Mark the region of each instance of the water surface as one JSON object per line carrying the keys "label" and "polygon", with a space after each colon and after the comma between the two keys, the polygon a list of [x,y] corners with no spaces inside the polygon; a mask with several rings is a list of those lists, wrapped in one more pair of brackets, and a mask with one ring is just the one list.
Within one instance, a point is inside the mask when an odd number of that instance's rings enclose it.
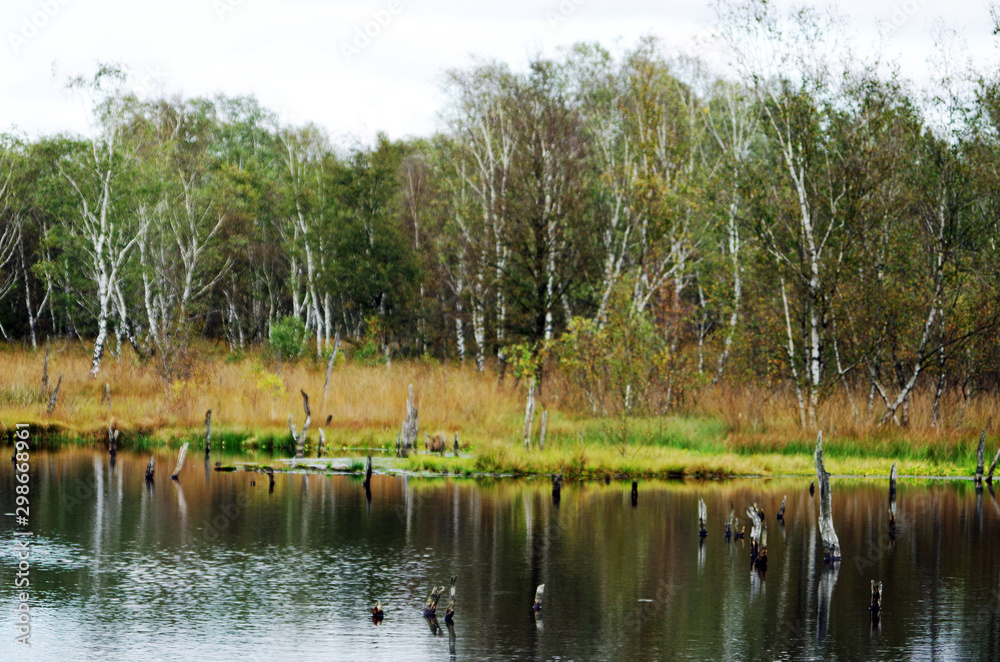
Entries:
{"label": "water surface", "polygon": [[[969,482],[901,482],[897,502],[897,536],[889,540],[886,480],[833,479],[834,516],[845,559],[834,567],[824,565],[809,479],[739,480],[720,482],[641,482],[638,503],[632,506],[627,482],[568,482],[557,505],[547,480],[374,477],[369,503],[359,479],[340,475],[279,475],[271,493],[265,475],[215,473],[194,454],[176,484],[167,477],[176,456],[158,455],[158,475],[151,489],[142,480],[148,457],[121,452],[113,468],[104,453],[76,449],[31,454],[32,648],[15,645],[12,610],[16,605],[12,465],[0,466],[4,518],[0,522],[0,597],[5,615],[0,633],[0,659],[7,660],[475,660],[1000,660],[1000,507],[991,493],[977,494]],[[751,569],[747,544],[721,535],[732,501],[740,513],[756,500],[767,512],[769,567],[765,577]],[[421,615],[422,603],[434,585],[446,585],[452,574],[458,576],[455,626],[429,623]],[[877,628],[868,616],[871,579],[884,581],[885,609]],[[707,502],[710,534],[700,545],[697,529],[697,499]],[[541,619],[530,610],[536,585],[547,584]],[[379,627],[367,615],[378,599],[387,616]],[[789,501],[783,527],[773,517],[785,495]]]}

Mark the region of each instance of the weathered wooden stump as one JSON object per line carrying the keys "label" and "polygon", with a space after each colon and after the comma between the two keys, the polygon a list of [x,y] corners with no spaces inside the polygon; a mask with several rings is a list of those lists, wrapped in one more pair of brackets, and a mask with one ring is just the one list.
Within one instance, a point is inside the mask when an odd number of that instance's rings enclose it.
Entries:
{"label": "weathered wooden stump", "polygon": [[822,439],[821,430],[818,435],[815,453],[815,461],[818,481],[820,485],[820,511],[819,526],[824,549],[824,560],[829,563],[841,561],[841,552],[838,537],[834,528],[832,513],[832,496],[829,479],[830,474],[825,471],[823,456]]}
{"label": "weathered wooden stump", "polygon": [[208,409],[206,412],[205,423],[205,455],[209,456],[211,452],[211,422],[212,410]]}
{"label": "weathered wooden stump", "polygon": [[297,434],[295,427],[292,421],[292,414],[289,415],[288,425],[293,439],[295,443],[295,458],[302,458],[304,455],[304,450],[309,426],[311,422],[311,413],[308,396],[304,390],[300,390],[303,400],[303,405],[305,416],[303,427],[300,434]]}
{"label": "weathered wooden stump", "polygon": [[371,479],[373,468],[373,463],[372,456],[369,454],[367,457],[365,473],[365,477],[363,482],[363,486],[366,490],[370,489]]}
{"label": "weathered wooden stump", "polygon": [[736,521],[735,508],[733,503],[731,500],[731,511],[729,517],[725,526],[725,538],[728,542],[732,536],[734,528]]}
{"label": "weathered wooden stump", "polygon": [[145,479],[148,483],[152,483],[154,479],[155,469],[155,457],[151,457],[145,471]]}
{"label": "weathered wooden stump", "polygon": [[414,448],[418,437],[419,426],[418,419],[418,410],[415,403],[413,385],[408,386],[408,396],[406,406],[406,417],[402,425],[399,443],[399,449],[404,453]]}
{"label": "weathered wooden stump", "polygon": [[542,609],[542,603],[544,592],[545,584],[541,584],[536,588],[536,592],[534,602],[531,608],[536,612],[540,612]]}
{"label": "weathered wooden stump", "polygon": [[423,615],[426,618],[436,618],[436,611],[440,597],[446,589],[442,586],[433,589],[425,604]]}
{"label": "weathered wooden stump", "polygon": [[989,468],[986,478],[986,483],[991,485],[993,480],[994,472],[1000,459],[1000,448],[999,448],[993,459]]}
{"label": "weathered wooden stump", "polygon": [[459,451],[460,451],[459,435],[456,431],[454,439],[454,457],[459,457],[460,455]]}
{"label": "weathered wooden stump", "polygon": [[554,474],[551,476],[552,490],[552,495],[553,503],[557,505],[560,501],[563,478],[562,474]]}
{"label": "weathered wooden stump", "polygon": [[700,498],[698,504],[699,534],[699,538],[704,538],[708,535],[707,526],[707,507],[703,498]]}
{"label": "weathered wooden stump", "polygon": [[185,443],[180,450],[177,463],[174,471],[171,476],[171,479],[176,481],[179,477],[179,475],[183,467],[184,460],[189,446],[189,444]]}
{"label": "weathered wooden stump", "polygon": [[535,381],[533,377],[529,381],[525,415],[525,419],[523,431],[523,439],[524,449],[528,450],[531,444],[532,430],[535,406]]}
{"label": "weathered wooden stump", "polygon": [[454,616],[455,610],[454,610],[456,595],[456,586],[457,576],[453,576],[451,579],[450,594],[450,599],[445,614],[445,624],[452,624],[454,620]]}
{"label": "weathered wooden stump", "polygon": [[977,491],[981,491],[983,486],[984,470],[985,435],[985,428],[982,432],[977,451],[977,465],[974,477],[974,483]]}
{"label": "weathered wooden stump", "polygon": [[63,375],[60,373],[57,383],[51,395],[47,408],[47,413],[52,414],[57,404],[59,392]]}
{"label": "weathered wooden stump", "polygon": [[776,519],[783,522],[784,520],[784,515],[786,508],[787,496],[783,496],[783,499],[779,510],[776,515]]}

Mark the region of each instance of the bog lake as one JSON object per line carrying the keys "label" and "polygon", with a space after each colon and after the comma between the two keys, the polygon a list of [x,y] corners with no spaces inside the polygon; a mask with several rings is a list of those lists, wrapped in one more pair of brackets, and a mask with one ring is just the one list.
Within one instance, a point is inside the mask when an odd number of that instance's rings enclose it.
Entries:
{"label": "bog lake", "polygon": [[[640,481],[637,503],[632,504],[629,481],[567,481],[557,502],[547,479],[431,477],[375,474],[367,496],[359,477],[334,473],[279,473],[271,489],[266,474],[218,472],[198,455],[189,456],[178,482],[169,478],[177,452],[155,452],[159,469],[151,486],[143,478],[149,456],[120,451],[113,466],[105,452],[77,447],[31,453],[30,525],[15,523],[13,464],[0,467],[4,517],[0,521],[1,660],[10,660],[485,660],[1000,660],[1000,506],[991,490],[977,491],[970,481],[901,479],[896,499],[896,535],[889,537],[888,479],[833,477],[833,516],[844,558],[838,564],[825,564],[817,522],[819,500],[809,492],[810,477],[708,481]],[[768,535],[767,574],[751,568],[748,541],[722,536],[732,503],[746,526],[745,508],[756,501],[764,511]],[[15,644],[15,610],[18,606],[16,532],[30,530],[31,648]],[[433,586],[445,586],[457,576],[454,625],[423,618],[422,607]],[[870,581],[884,582],[883,610],[876,625],[869,616]],[[709,533],[703,541],[698,536],[698,499],[707,504]],[[542,612],[531,610],[536,587],[546,584]],[[369,613],[378,600],[386,617],[377,625]],[[788,501],[783,524],[774,517],[784,496]]]}

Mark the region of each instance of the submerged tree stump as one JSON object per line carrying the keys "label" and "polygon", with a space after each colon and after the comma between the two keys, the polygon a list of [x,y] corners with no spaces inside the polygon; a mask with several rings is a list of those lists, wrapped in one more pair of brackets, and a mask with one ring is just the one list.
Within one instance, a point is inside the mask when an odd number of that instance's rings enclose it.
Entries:
{"label": "submerged tree stump", "polygon": [[638,494],[638,484],[637,480],[633,480],[631,488],[631,501],[633,506],[637,506]]}
{"label": "submerged tree stump", "polygon": [[363,486],[366,490],[370,488],[372,474],[373,468],[373,463],[372,456],[369,454],[367,457],[365,473],[365,477],[363,482]]}
{"label": "submerged tree stump", "polygon": [[824,560],[831,563],[841,561],[841,551],[838,538],[834,528],[832,513],[832,496],[829,479],[829,473],[825,471],[823,456],[822,439],[822,430],[818,433],[815,455],[815,462],[818,480],[820,487],[820,511],[819,526],[824,549]]}
{"label": "submerged tree stump", "polygon": [[148,483],[152,483],[154,479],[155,467],[155,457],[151,457],[145,471],[145,479]]}
{"label": "submerged tree stump", "polygon": [[211,452],[211,422],[212,410],[208,409],[206,413],[205,422],[205,455],[209,456]]}
{"label": "submerged tree stump", "polygon": [[545,586],[544,582],[536,588],[536,592],[534,602],[531,608],[536,612],[540,612],[542,609],[542,604]]}
{"label": "submerged tree stump", "polygon": [[554,503],[558,504],[561,498],[561,492],[563,480],[562,474],[554,474],[551,476],[552,490],[552,498]]}
{"label": "submerged tree stump", "polygon": [[707,508],[703,498],[700,498],[698,504],[699,532],[699,538],[704,538],[708,535],[707,526]]}
{"label": "submerged tree stump", "polygon": [[974,483],[977,490],[981,490],[983,485],[984,469],[985,437],[985,428],[982,432],[977,451],[977,465],[974,477]]}
{"label": "submerged tree stump", "polygon": [[439,600],[446,589],[442,586],[433,589],[425,604],[423,615],[426,618],[436,618],[436,612]]}
{"label": "submerged tree stump", "polygon": [[767,547],[766,526],[756,504],[747,508],[746,514],[751,521],[750,548],[751,566],[759,570],[766,571],[767,565]]}
{"label": "submerged tree stump", "polygon": [[727,522],[725,525],[725,538],[728,542],[733,533],[735,527],[736,521],[735,508],[733,503],[731,500],[731,511]]}
{"label": "submerged tree stump", "polygon": [[460,450],[459,435],[456,431],[454,439],[454,457],[458,457],[460,456],[459,452]]}
{"label": "submerged tree stump", "polygon": [[783,522],[784,520],[784,515],[786,507],[787,496],[783,496],[782,502],[778,512],[776,515],[776,519]]}
{"label": "submerged tree stump", "polygon": [[176,466],[174,471],[171,476],[171,480],[178,480],[179,475],[183,467],[184,460],[189,446],[189,444],[185,443],[180,450]]}
{"label": "submerged tree stump", "polygon": [[449,624],[453,623],[455,613],[454,608],[456,596],[456,586],[457,576],[453,576],[451,579],[450,594],[450,599],[445,614],[445,623]]}
{"label": "submerged tree stump", "polygon": [[408,396],[406,404],[406,417],[402,425],[400,437],[400,450],[407,451],[415,447],[418,436],[418,410],[415,403],[413,385],[408,386]]}

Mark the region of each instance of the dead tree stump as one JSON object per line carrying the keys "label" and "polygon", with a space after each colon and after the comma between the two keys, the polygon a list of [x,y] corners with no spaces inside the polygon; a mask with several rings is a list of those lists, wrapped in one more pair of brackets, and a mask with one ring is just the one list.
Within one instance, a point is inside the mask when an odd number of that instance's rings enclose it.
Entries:
{"label": "dead tree stump", "polygon": [[408,388],[408,396],[406,404],[406,417],[402,425],[400,440],[400,448],[404,452],[414,448],[418,437],[418,410],[414,398],[414,392],[412,384]]}
{"label": "dead tree stump", "polygon": [[423,614],[424,618],[436,618],[436,611],[439,599],[446,589],[442,586],[433,589],[426,602]]}
{"label": "dead tree stump", "polygon": [[453,576],[451,579],[450,594],[450,599],[445,614],[445,624],[452,624],[454,617],[454,608],[456,596],[456,586],[457,576]]}
{"label": "dead tree stump", "polygon": [[542,604],[544,592],[545,584],[541,584],[536,588],[536,592],[534,602],[531,608],[536,612],[540,612],[542,609]]}
{"label": "dead tree stump", "polygon": [[815,462],[818,481],[820,485],[820,511],[819,526],[824,549],[824,560],[829,563],[841,561],[841,551],[838,538],[834,528],[832,513],[832,497],[829,479],[829,473],[825,471],[823,456],[822,439],[822,431],[818,435],[815,453]]}
{"label": "dead tree stump", "polygon": [[731,500],[731,510],[729,518],[725,526],[725,538],[728,542],[732,536],[735,524],[735,508],[733,503]]}
{"label": "dead tree stump", "polygon": [[784,520],[784,515],[786,508],[787,496],[783,496],[783,499],[779,510],[776,515],[776,519],[783,522]]}
{"label": "dead tree stump", "polygon": [[151,457],[145,471],[145,479],[147,483],[151,483],[154,481],[155,467],[155,457]]}
{"label": "dead tree stump", "polygon": [[308,396],[304,390],[300,390],[303,400],[303,405],[305,417],[301,433],[297,435],[295,427],[292,421],[292,416],[290,413],[288,423],[290,432],[295,443],[295,458],[302,458],[304,455],[304,450],[309,426],[311,422],[311,414]]}
{"label": "dead tree stump", "polygon": [[177,463],[174,471],[170,478],[173,480],[178,480],[179,475],[183,467],[184,460],[189,446],[189,444],[185,443],[180,450]]}
{"label": "dead tree stump", "polygon": [[698,504],[699,532],[699,538],[704,538],[708,535],[707,526],[707,507],[703,498],[700,498]]}
{"label": "dead tree stump", "polygon": [[212,410],[208,409],[206,413],[205,422],[205,455],[209,457],[211,450],[211,422]]}
{"label": "dead tree stump", "polygon": [[60,373],[57,383],[48,402],[47,411],[48,414],[52,414],[57,404],[59,392],[63,375]]}
{"label": "dead tree stump", "polygon": [[524,449],[527,450],[530,448],[535,404],[534,396],[535,386],[535,381],[533,377],[529,382],[525,415],[525,419],[523,431],[523,437]]}
{"label": "dead tree stump", "polygon": [[977,465],[974,477],[974,483],[977,490],[982,491],[984,472],[985,433],[985,428],[982,432],[977,451]]}

